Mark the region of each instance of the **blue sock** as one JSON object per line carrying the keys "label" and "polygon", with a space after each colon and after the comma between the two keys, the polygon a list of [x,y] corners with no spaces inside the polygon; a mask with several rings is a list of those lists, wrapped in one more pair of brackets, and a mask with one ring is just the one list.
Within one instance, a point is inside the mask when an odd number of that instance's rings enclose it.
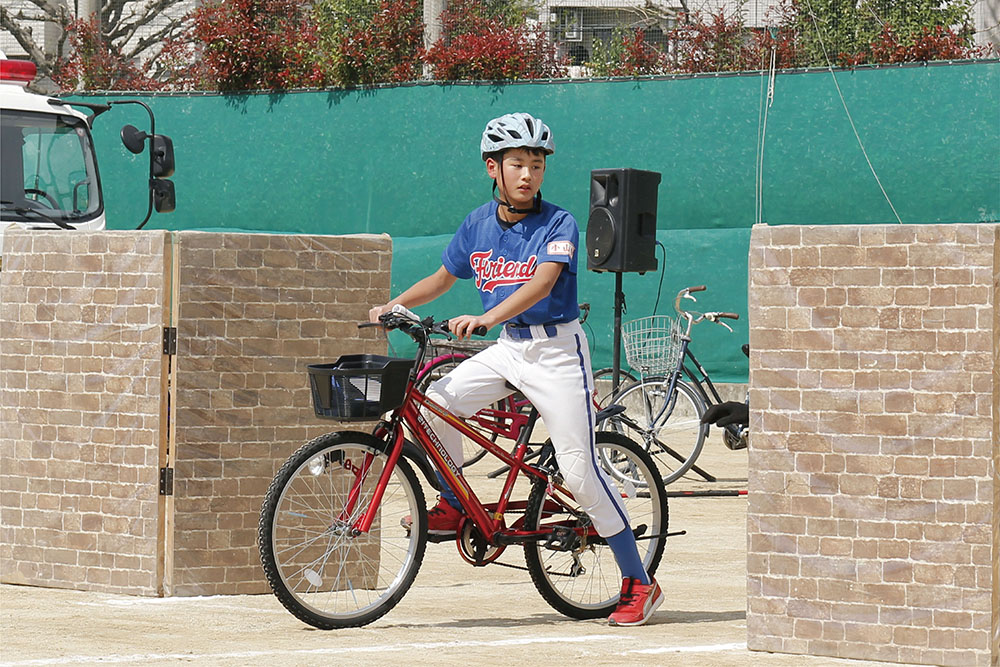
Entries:
{"label": "blue sock", "polygon": [[622,572],[623,577],[637,578],[642,585],[649,585],[651,581],[644,568],[640,559],[634,534],[631,529],[627,528],[614,536],[605,538],[615,556],[618,565]]}
{"label": "blue sock", "polygon": [[452,507],[460,511],[465,512],[455,493],[450,487],[443,476],[439,471],[435,471],[437,477],[442,486],[441,497],[447,501]]}

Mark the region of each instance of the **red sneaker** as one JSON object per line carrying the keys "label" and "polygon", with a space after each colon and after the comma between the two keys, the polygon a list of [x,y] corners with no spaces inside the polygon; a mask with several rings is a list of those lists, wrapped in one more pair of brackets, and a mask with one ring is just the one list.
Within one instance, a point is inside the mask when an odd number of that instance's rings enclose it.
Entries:
{"label": "red sneaker", "polygon": [[641,585],[638,579],[626,577],[623,581],[622,589],[618,606],[608,619],[611,626],[636,626],[645,624],[664,599],[663,592],[654,578],[649,585]]}
{"label": "red sneaker", "polygon": [[[464,515],[462,511],[453,507],[448,501],[440,496],[437,505],[428,510],[428,535],[456,535],[459,524]],[[400,521],[401,525],[409,531],[412,525],[412,518],[409,514]]]}

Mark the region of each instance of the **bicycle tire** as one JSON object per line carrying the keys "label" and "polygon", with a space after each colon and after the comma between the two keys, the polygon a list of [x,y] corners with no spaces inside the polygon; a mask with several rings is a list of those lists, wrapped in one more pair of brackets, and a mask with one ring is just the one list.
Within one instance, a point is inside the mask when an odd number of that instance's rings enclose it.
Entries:
{"label": "bicycle tire", "polygon": [[[369,532],[355,537],[348,531],[352,522],[369,508],[374,485],[387,459],[385,442],[367,433],[339,432],[321,435],[299,449],[281,467],[269,487],[262,506],[258,534],[261,562],[270,588],[284,607],[303,622],[323,630],[363,626],[383,616],[399,602],[414,580],[421,565],[427,541],[427,519],[423,491],[409,463],[399,458],[379,505],[376,521]],[[343,505],[362,470],[370,471],[361,485],[361,498],[345,518]],[[400,522],[407,514],[414,519],[409,531]]]}
{"label": "bicycle tire", "polygon": [[[706,408],[703,400],[698,392],[686,382],[678,379],[673,399],[667,395],[670,378],[650,376],[626,387],[614,397],[614,403],[626,407],[625,414],[609,418],[605,425],[612,430],[623,434],[644,446],[653,458],[663,477],[664,484],[669,484],[681,478],[694,464],[701,452],[710,427],[700,422]],[[664,408],[665,403],[671,403]]]}
{"label": "bicycle tire", "polygon": [[[590,619],[608,616],[615,610],[619,600],[622,577],[613,553],[604,540],[600,539],[589,543],[577,543],[571,550],[563,550],[538,542],[525,544],[525,561],[535,587],[546,601],[560,613],[575,619]],[[620,434],[611,432],[598,432],[596,448],[606,454],[599,459],[615,460],[618,465],[634,467],[633,476],[642,476],[647,482],[641,490],[634,485],[619,487],[634,531],[638,531],[637,544],[643,565],[651,577],[655,573],[664,552],[669,516],[665,488],[653,460],[639,445]],[[548,496],[546,483],[534,483],[530,492],[526,507],[524,528],[530,531],[549,525],[577,527],[590,525],[590,518],[578,506],[568,507],[546,502]]]}
{"label": "bicycle tire", "polygon": [[600,408],[606,408],[612,401],[613,395],[622,391],[627,387],[639,381],[632,373],[625,369],[619,369],[619,385],[617,391],[612,391],[614,369],[610,367],[605,367],[593,372],[595,393],[595,400]]}
{"label": "bicycle tire", "polygon": [[[417,388],[423,393],[432,382],[443,377],[462,362],[470,357],[470,355],[456,352],[443,355],[437,357],[422,368],[417,379]],[[468,467],[483,459],[487,452],[468,438],[463,437],[463,461],[462,468]]]}

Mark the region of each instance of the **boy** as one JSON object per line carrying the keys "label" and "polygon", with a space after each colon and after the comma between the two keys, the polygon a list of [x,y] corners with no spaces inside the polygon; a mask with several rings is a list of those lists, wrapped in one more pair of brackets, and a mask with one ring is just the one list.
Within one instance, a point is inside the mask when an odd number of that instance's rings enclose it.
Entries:
{"label": "boy", "polygon": [[[442,266],[386,304],[370,309],[371,322],[398,303],[412,309],[441,296],[460,279],[474,279],[485,310],[484,314],[449,317],[451,331],[463,340],[476,328],[504,325],[498,343],[469,359],[427,389],[428,397],[465,417],[509,394],[508,380],[535,405],[550,434],[563,480],[583,509],[588,512],[598,533],[607,539],[624,577],[620,603],[608,620],[611,625],[642,625],[664,599],[659,585],[644,571],[619,493],[597,465],[593,441],[594,423],[591,394],[593,384],[587,339],[578,321],[577,266],[579,231],[572,214],[540,199],[547,157],[555,151],[550,128],[527,113],[513,113],[489,121],[481,138],[481,153],[493,183],[494,199],[469,214],[442,255]],[[446,483],[437,505],[429,511],[429,533],[439,535],[455,534],[462,515],[461,505]],[[430,418],[431,425],[457,465],[463,460],[460,434],[437,418]]]}

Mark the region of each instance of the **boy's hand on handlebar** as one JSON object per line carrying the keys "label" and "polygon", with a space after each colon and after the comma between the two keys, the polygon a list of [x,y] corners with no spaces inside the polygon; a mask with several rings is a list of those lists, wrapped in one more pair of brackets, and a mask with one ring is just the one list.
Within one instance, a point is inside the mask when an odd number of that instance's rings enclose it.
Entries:
{"label": "boy's hand on handlebar", "polygon": [[483,316],[462,315],[448,319],[449,330],[460,340],[468,339],[472,335],[485,335],[486,332],[493,324]]}
{"label": "boy's hand on handlebar", "polygon": [[391,310],[391,306],[384,304],[379,306],[375,306],[370,309],[368,314],[370,323],[377,323],[380,321],[379,318],[382,314]]}

